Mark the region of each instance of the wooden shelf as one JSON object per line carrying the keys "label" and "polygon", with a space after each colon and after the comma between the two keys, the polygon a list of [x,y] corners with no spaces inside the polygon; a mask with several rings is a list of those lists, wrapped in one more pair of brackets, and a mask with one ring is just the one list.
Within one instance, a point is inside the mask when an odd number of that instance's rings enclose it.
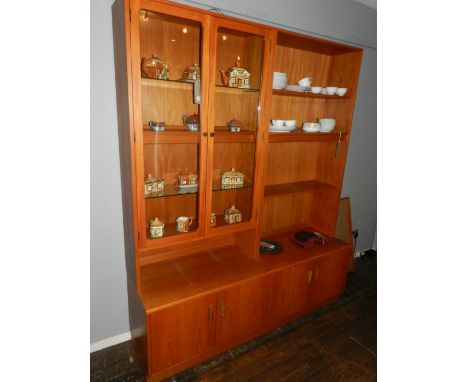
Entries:
{"label": "wooden shelf", "polygon": [[[324,133],[320,132],[314,133],[308,133],[303,131],[297,128],[294,132],[276,133],[269,133],[268,143],[294,142],[318,142],[327,141],[338,142],[340,136],[340,132],[336,132]],[[347,135],[347,133],[343,132],[342,131],[341,136],[342,141]]]}
{"label": "wooden shelf", "polygon": [[303,92],[293,91],[287,90],[273,89],[273,95],[284,96],[302,97],[305,98],[328,99],[341,99],[341,100],[345,99],[345,100],[350,98],[348,93],[343,96],[336,95],[332,95],[320,94],[322,93],[315,94],[311,92]]}
{"label": "wooden shelf", "polygon": [[162,192],[151,195],[145,196],[145,199],[149,199],[156,198],[172,196],[187,195],[196,194],[198,191],[198,187],[185,188],[181,188],[177,185],[171,184],[165,184],[164,190]]}
{"label": "wooden shelf", "polygon": [[279,196],[294,193],[304,193],[318,191],[328,189],[332,189],[335,187],[329,184],[314,180],[309,181],[295,182],[283,184],[270,185],[266,186],[265,185],[264,194],[265,197]]}
{"label": "wooden shelf", "polygon": [[289,231],[281,234],[264,237],[280,242],[284,249],[281,253],[275,255],[261,254],[259,261],[239,255],[241,248],[235,245],[225,246],[199,252],[191,255],[147,265],[141,267],[141,296],[147,312],[152,312],[163,308],[167,306],[206,292],[212,292],[246,280],[261,276],[267,273],[315,258],[351,246],[336,239],[329,239],[326,245],[317,245],[311,248],[305,249],[292,242],[290,237],[293,231]]}
{"label": "wooden shelf", "polygon": [[291,240],[292,233],[298,230],[307,230],[316,231],[312,228],[303,227],[303,228],[295,230],[288,230],[278,234],[268,235],[262,235],[262,239],[270,239],[278,242],[283,245],[283,251],[277,255],[261,254],[259,261],[269,269],[276,269],[289,266],[292,264],[306,261],[314,257],[318,257],[333,252],[340,250],[347,247],[352,247],[352,244],[348,244],[334,238],[326,238],[326,244],[324,245],[317,244],[309,248],[304,248]]}
{"label": "wooden shelf", "polygon": [[215,126],[214,143],[248,143],[256,141],[256,132],[252,131],[242,131],[235,133],[233,133],[227,130],[227,127],[223,126]]}
{"label": "wooden shelf", "polygon": [[147,124],[144,124],[143,134],[143,138],[144,144],[196,144],[200,142],[200,131],[196,132],[189,131],[182,125],[166,125],[165,131],[155,131],[151,130]]}
{"label": "wooden shelf", "polygon": [[248,182],[244,182],[242,186],[232,187],[223,187],[221,184],[221,180],[219,179],[213,179],[212,186],[212,190],[215,191],[227,191],[240,190],[253,187],[253,184]]}

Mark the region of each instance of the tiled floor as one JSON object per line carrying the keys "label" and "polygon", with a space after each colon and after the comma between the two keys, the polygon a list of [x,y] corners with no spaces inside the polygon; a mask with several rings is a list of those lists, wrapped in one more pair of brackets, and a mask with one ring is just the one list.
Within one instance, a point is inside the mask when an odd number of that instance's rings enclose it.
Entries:
{"label": "tiled floor", "polygon": [[[337,301],[322,309],[300,318],[264,336],[223,354],[167,380],[168,382],[209,381],[237,382],[252,381],[261,382],[298,381],[357,381],[361,382],[376,381],[377,369],[376,353],[377,343],[377,305],[376,256],[367,255],[357,260],[356,272],[349,275],[346,291]],[[133,358],[129,341],[91,354],[91,382],[125,382],[145,380]]]}

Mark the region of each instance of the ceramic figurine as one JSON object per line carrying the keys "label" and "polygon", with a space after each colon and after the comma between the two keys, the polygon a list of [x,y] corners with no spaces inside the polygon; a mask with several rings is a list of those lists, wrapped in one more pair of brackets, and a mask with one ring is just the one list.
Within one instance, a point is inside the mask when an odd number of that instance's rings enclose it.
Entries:
{"label": "ceramic figurine", "polygon": [[189,131],[199,131],[200,125],[200,117],[196,114],[192,114],[194,115],[186,116],[188,115],[183,115],[182,118],[184,124]]}
{"label": "ceramic figurine", "polygon": [[187,173],[180,174],[178,177],[179,186],[186,186],[184,187],[191,186],[197,186],[198,175],[195,173],[189,172],[185,172]]}
{"label": "ceramic figurine", "polygon": [[210,218],[210,226],[214,227],[215,225],[216,227],[216,215],[215,213],[211,213]]}
{"label": "ceramic figurine", "polygon": [[165,129],[165,122],[163,121],[158,121],[160,122],[154,121],[149,121],[148,124],[150,128],[154,131],[164,131]]}
{"label": "ceramic figurine", "polygon": [[240,67],[237,61],[234,67],[229,68],[226,72],[222,70],[220,71],[223,85],[229,87],[239,88],[243,88],[250,89],[250,73],[245,69]]}
{"label": "ceramic figurine", "polygon": [[241,222],[242,218],[242,216],[239,210],[236,209],[234,205],[229,208],[225,210],[224,217],[226,223],[231,224],[237,223]]}
{"label": "ceramic figurine", "polygon": [[147,178],[145,181],[145,197],[157,194],[163,191],[164,189],[164,179],[159,178],[155,178],[150,174],[148,174]]}
{"label": "ceramic figurine", "polygon": [[153,238],[162,237],[164,234],[164,223],[162,223],[157,217],[153,220],[150,220],[150,237]]}
{"label": "ceramic figurine", "polygon": [[189,230],[189,228],[193,221],[193,218],[191,217],[181,216],[176,219],[176,228],[177,232],[188,232]]}
{"label": "ceramic figurine", "polygon": [[195,81],[199,79],[200,79],[200,69],[199,65],[195,63],[195,64],[192,65],[187,67],[184,71],[182,75],[182,79],[188,81]]}
{"label": "ceramic figurine", "polygon": [[236,119],[233,119],[227,123],[228,129],[231,132],[240,132],[242,125],[240,121]]}
{"label": "ceramic figurine", "polygon": [[142,58],[141,63],[141,76],[145,78],[159,79],[168,80],[169,78],[169,69],[167,64],[163,62],[163,61],[153,54],[150,58]]}
{"label": "ceramic figurine", "polygon": [[235,170],[233,167],[232,170],[221,174],[221,184],[222,188],[233,188],[242,187],[244,182],[244,174]]}

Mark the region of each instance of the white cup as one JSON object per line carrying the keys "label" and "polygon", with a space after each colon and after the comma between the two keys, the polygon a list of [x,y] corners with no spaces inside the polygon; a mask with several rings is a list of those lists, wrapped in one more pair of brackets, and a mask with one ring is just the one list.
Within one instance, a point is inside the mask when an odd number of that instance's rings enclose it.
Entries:
{"label": "white cup", "polygon": [[336,91],[336,93],[340,96],[344,96],[346,94],[347,90],[347,88],[338,88]]}
{"label": "white cup", "polygon": [[304,77],[306,78],[301,79],[298,83],[299,86],[308,87],[310,87],[312,78],[308,77]]}
{"label": "white cup", "polygon": [[336,92],[338,88],[336,87],[326,87],[326,93],[329,95],[334,95]]}
{"label": "white cup", "polygon": [[285,122],[285,126],[288,127],[295,127],[296,125],[296,120],[286,120]]}
{"label": "white cup", "polygon": [[322,87],[316,86],[312,87],[311,88],[311,92],[315,94],[317,94],[321,92],[322,91]]}
{"label": "white cup", "polygon": [[275,126],[279,127],[284,125],[284,120],[271,120],[273,126]]}

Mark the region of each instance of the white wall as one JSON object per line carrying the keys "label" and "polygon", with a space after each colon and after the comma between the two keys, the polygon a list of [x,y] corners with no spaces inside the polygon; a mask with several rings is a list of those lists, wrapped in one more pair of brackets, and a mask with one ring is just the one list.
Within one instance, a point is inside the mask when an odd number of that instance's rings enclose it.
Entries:
{"label": "white wall", "polygon": [[[91,4],[91,343],[113,336],[129,331],[124,253],[117,126],[114,75],[111,7],[113,0],[93,0]],[[358,249],[371,248],[376,226],[376,31],[376,11],[348,0],[293,0],[289,1],[249,0],[206,0],[202,2],[184,1],[180,2],[206,9],[213,6],[222,9],[224,13],[289,29],[356,44],[365,48],[353,126],[343,187],[343,196],[350,196],[354,229],[359,228]]]}

